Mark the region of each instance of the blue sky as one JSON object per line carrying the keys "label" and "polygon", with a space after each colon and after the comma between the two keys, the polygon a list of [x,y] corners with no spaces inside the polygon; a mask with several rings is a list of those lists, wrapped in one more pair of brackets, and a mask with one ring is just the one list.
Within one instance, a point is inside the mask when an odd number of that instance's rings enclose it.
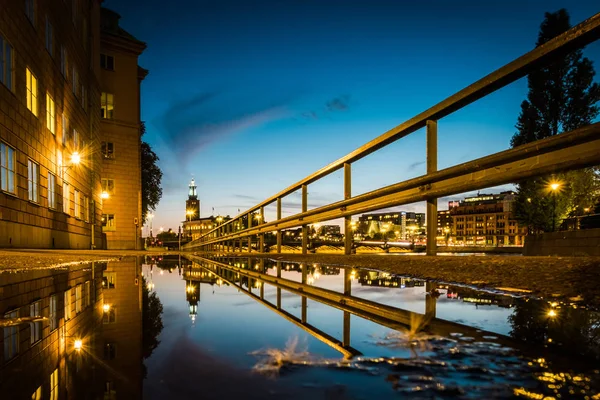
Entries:
{"label": "blue sky", "polygon": [[[406,120],[533,48],[544,12],[567,7],[574,25],[600,11],[595,1],[436,1],[324,0],[252,1],[204,0],[167,3],[157,0],[106,0],[103,5],[122,14],[121,26],[148,45],[139,64],[151,71],[142,86],[142,117],[148,129],[145,138],[159,155],[163,176],[163,198],[155,214],[154,227],[175,228],[184,217],[188,183],[193,176],[197,183],[204,217],[212,213],[232,216],[279,191]],[[508,148],[521,103],[526,94],[526,80],[521,80],[438,122],[440,169]],[[353,167],[353,195],[425,173],[425,134],[421,130],[356,163]],[[341,171],[309,187],[309,208],[342,198],[342,176]],[[593,43],[584,51],[600,70],[600,43]],[[299,196],[284,198],[284,216],[298,211]],[[424,211],[422,203],[399,208]]]}

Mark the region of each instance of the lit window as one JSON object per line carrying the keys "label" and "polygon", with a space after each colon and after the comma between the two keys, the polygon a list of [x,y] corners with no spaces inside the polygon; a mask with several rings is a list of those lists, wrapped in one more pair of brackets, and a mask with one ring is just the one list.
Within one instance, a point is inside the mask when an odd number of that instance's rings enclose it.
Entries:
{"label": "lit window", "polygon": [[[3,328],[4,338],[4,360],[7,361],[11,359],[16,356],[19,351],[19,330],[18,326],[12,326]],[[5,319],[10,318],[19,318],[19,309],[6,313],[4,316]]]}
{"label": "lit window", "polygon": [[[37,322],[30,323],[30,340],[31,344],[35,343],[41,339],[41,335],[42,323],[41,321]],[[30,317],[40,317],[41,315],[40,311],[41,305],[41,301],[36,301],[30,305]]]}
{"label": "lit window", "polygon": [[48,207],[53,209],[56,208],[56,177],[53,173],[48,173]]}
{"label": "lit window", "polygon": [[64,293],[64,316],[65,320],[70,320],[71,318],[71,289],[67,289]]}
{"label": "lit window", "polygon": [[68,122],[67,118],[63,112],[62,117],[62,138],[61,138],[63,147],[64,146],[66,146],[68,137],[68,131],[67,126],[68,128]]}
{"label": "lit window", "polygon": [[34,76],[29,68],[26,68],[26,76],[27,98],[27,107],[34,115],[38,116],[38,90],[37,86],[38,86],[37,78]]}
{"label": "lit window", "polygon": [[27,17],[30,21],[35,27],[35,1],[33,0],[25,0],[25,12]]}
{"label": "lit window", "polygon": [[104,324],[108,324],[115,323],[116,321],[116,308],[115,306],[111,306],[109,310],[103,313],[103,322]]}
{"label": "lit window", "polygon": [[104,158],[110,159],[114,158],[114,143],[108,142],[102,142],[101,149],[102,154]]}
{"label": "lit window", "polygon": [[101,67],[108,70],[114,71],[114,57],[109,55],[101,54],[100,60],[101,62]]}
{"label": "lit window", "polygon": [[49,321],[50,331],[52,331],[58,327],[57,308],[57,299],[56,295],[52,295],[50,298],[49,311]]}
{"label": "lit window", "polygon": [[41,386],[36,389],[36,391],[32,394],[31,399],[34,400],[41,400],[42,398],[42,388]]}
{"label": "lit window", "polygon": [[116,284],[116,272],[104,272],[103,275],[102,281],[102,285],[103,289],[114,289]]}
{"label": "lit window", "polygon": [[16,193],[15,182],[15,150],[11,147],[4,143],[0,142],[0,186],[1,190],[11,193]]}
{"label": "lit window", "polygon": [[115,215],[113,214],[103,214],[102,219],[102,224],[103,230],[104,232],[109,231],[114,231],[116,230],[116,226]]}
{"label": "lit window", "polygon": [[105,192],[112,196],[114,194],[115,184],[114,180],[112,179],[101,179],[102,188],[102,192]]}
{"label": "lit window", "polygon": [[0,34],[0,82],[5,85],[8,89],[13,90],[13,50],[11,45]]}
{"label": "lit window", "polygon": [[79,135],[77,130],[75,129],[73,129],[73,139],[72,137],[73,142],[73,146],[75,149],[79,148]]}
{"label": "lit window", "polygon": [[56,120],[55,109],[55,103],[49,93],[47,93],[46,98],[46,106],[47,126],[48,130],[50,130],[54,135],[55,133]]}
{"label": "lit window", "polygon": [[81,206],[80,201],[81,195],[79,190],[75,189],[74,192],[74,215],[76,218],[80,218],[81,210]]}
{"label": "lit window", "polygon": [[58,369],[55,369],[50,376],[50,400],[58,400],[58,395],[59,391],[58,382],[59,377],[58,376]]}
{"label": "lit window", "polygon": [[53,27],[49,20],[49,18],[47,15],[46,20],[46,48],[50,54],[52,57],[53,55]]}
{"label": "lit window", "polygon": [[75,310],[76,314],[80,313],[82,310],[82,304],[83,300],[82,291],[82,285],[80,284],[76,286],[75,291]]}
{"label": "lit window", "polygon": [[63,212],[67,214],[71,213],[70,212],[70,191],[69,184],[63,182]]}
{"label": "lit window", "polygon": [[31,160],[28,160],[28,199],[34,202],[38,202],[39,173],[39,165]]}
{"label": "lit window", "polygon": [[85,284],[85,298],[84,307],[88,308],[91,304],[91,300],[90,281],[86,281]]}
{"label": "lit window", "polygon": [[85,222],[89,222],[89,198],[86,196],[84,196],[83,205],[83,214],[82,218]]}
{"label": "lit window", "polygon": [[101,118],[106,119],[112,119],[114,115],[114,99],[113,94],[103,92],[101,95],[101,115],[100,113]]}

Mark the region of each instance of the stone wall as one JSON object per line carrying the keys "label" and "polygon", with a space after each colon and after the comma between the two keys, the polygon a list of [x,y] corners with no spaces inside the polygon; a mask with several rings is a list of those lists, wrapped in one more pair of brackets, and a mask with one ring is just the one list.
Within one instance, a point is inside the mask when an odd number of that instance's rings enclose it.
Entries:
{"label": "stone wall", "polygon": [[522,253],[527,256],[548,256],[552,255],[563,256],[600,256],[600,229],[589,229],[585,230],[552,232],[537,235],[530,235],[525,238],[525,245]]}

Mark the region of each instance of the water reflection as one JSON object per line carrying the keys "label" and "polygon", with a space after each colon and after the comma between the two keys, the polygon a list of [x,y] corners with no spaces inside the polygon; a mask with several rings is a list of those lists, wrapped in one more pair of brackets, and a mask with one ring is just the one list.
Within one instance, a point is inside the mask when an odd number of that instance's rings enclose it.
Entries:
{"label": "water reflection", "polygon": [[50,269],[6,270],[0,271],[0,317],[0,323],[3,333],[0,337],[0,392],[3,398],[26,399],[93,398],[116,399],[142,399],[142,340],[141,264],[136,258],[115,262],[82,264]]}
{"label": "water reflection", "polygon": [[[294,381],[289,376],[305,375],[307,367],[330,371],[354,371],[382,377],[393,391],[415,396],[484,397],[502,397],[523,396],[533,398],[548,396],[583,397],[598,393],[598,314],[573,305],[551,303],[405,278],[379,272],[347,269],[309,264],[296,264],[248,259],[218,259],[212,260],[193,258],[194,263],[183,270],[186,287],[194,287],[194,305],[198,307],[202,283],[235,289],[336,351],[341,357],[324,357],[301,345],[291,336],[285,346],[256,349],[248,352],[255,358],[254,371]],[[364,319],[388,330],[378,337],[361,332]],[[343,375],[335,378],[357,391],[352,379]],[[341,310],[341,319],[332,320],[330,309]],[[294,295],[299,301],[299,306],[289,306]],[[379,390],[384,381],[379,378]]]}

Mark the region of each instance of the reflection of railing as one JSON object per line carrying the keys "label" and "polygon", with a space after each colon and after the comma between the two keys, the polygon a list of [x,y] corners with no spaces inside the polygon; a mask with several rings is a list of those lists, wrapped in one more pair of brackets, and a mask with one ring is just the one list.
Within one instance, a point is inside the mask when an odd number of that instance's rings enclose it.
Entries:
{"label": "reflection of railing", "polygon": [[[600,124],[593,124],[579,129],[438,171],[437,166],[437,121],[521,78],[533,70],[547,64],[555,59],[598,39],[600,32],[600,13],[596,15],[504,66],[425,111],[376,138],[350,153],[254,206],[188,244],[186,249],[212,250],[217,244],[232,252],[238,243],[241,252],[243,239],[259,234],[260,250],[263,250],[265,232],[277,231],[277,249],[281,251],[281,230],[296,227],[302,227],[302,252],[306,254],[308,241],[308,224],[345,217],[345,232],[352,233],[351,216],[384,208],[421,201],[427,201],[427,254],[435,254],[437,227],[437,199],[442,196],[451,195],[512,182],[522,179],[557,171],[580,168],[600,164]],[[428,174],[356,196],[351,197],[351,164],[384,147],[422,128],[427,129],[426,157]],[[308,185],[342,169],[344,170],[344,200],[313,209],[308,211]],[[298,191],[302,192],[302,207],[300,213],[282,219],[282,198]],[[276,220],[265,224],[264,208],[275,203],[277,208]],[[346,234],[345,239],[345,252],[350,255],[352,248],[352,234]],[[257,211],[261,217],[253,228],[252,217]],[[246,219],[247,226],[241,224]]]}
{"label": "reflection of railing", "polygon": [[[422,331],[435,335],[445,336],[457,332],[476,339],[483,340],[490,335],[498,337],[498,342],[512,345],[512,341],[507,337],[456,323],[436,318],[436,298],[429,295],[425,296],[425,314],[417,313],[359,298],[351,295],[351,276],[345,269],[344,282],[344,294],[306,284],[306,265],[303,265],[302,282],[292,281],[281,277],[281,263],[277,261],[277,276],[269,275],[250,269],[242,268],[211,259],[207,259],[196,256],[188,256],[198,265],[222,278],[225,271],[233,272],[243,277],[272,285],[277,288],[277,305],[265,302],[262,295],[265,286],[261,284],[261,295],[257,296],[241,288],[241,284],[236,286],[262,303],[275,310],[281,311],[281,289],[302,296],[302,318],[292,322],[298,322],[304,327],[307,323],[306,298],[344,311],[343,346],[347,350],[350,343],[350,313],[394,330],[416,333]],[[435,288],[434,284],[428,284],[427,291]],[[331,344],[340,342],[330,338]],[[264,260],[258,261],[263,264]]]}

